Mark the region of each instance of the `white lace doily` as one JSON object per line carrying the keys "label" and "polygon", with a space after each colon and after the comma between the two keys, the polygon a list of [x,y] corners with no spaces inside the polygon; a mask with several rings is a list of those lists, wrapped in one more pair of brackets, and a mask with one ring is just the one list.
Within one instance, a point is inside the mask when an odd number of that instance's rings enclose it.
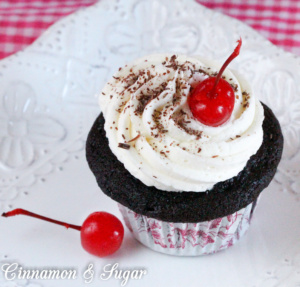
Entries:
{"label": "white lace doily", "polygon": [[[91,211],[103,209],[119,214],[114,203],[100,192],[85,161],[84,148],[86,136],[99,111],[95,95],[117,68],[140,56],[156,52],[168,52],[205,55],[221,62],[231,51],[240,35],[243,39],[242,53],[230,67],[237,69],[251,82],[256,95],[272,109],[280,121],[285,139],[284,154],[274,181],[263,196],[252,226],[246,238],[230,251],[199,259],[175,259],[146,250],[133,240],[128,233],[123,248],[116,256],[108,259],[98,259],[90,256],[81,250],[78,236],[55,227],[27,219],[0,219],[0,262],[15,259],[27,266],[75,266],[81,271],[91,260],[100,267],[114,261],[128,268],[144,265],[148,270],[148,275],[140,282],[135,281],[129,282],[129,286],[146,286],[159,278],[165,282],[189,282],[201,274],[204,286],[271,286],[300,286],[300,225],[300,94],[299,90],[300,74],[300,58],[274,46],[253,30],[240,22],[205,8],[193,1],[173,0],[104,0],[99,3],[67,17],[55,24],[27,49],[1,61],[0,72],[0,213],[15,207],[24,207],[76,223],[82,222]],[[1,286],[75,286],[68,282],[20,282],[10,285],[0,276]],[[105,282],[115,287],[116,280]],[[170,274],[160,271],[170,267]],[[158,268],[156,262],[160,262],[164,268]],[[176,277],[173,268],[180,270]]]}

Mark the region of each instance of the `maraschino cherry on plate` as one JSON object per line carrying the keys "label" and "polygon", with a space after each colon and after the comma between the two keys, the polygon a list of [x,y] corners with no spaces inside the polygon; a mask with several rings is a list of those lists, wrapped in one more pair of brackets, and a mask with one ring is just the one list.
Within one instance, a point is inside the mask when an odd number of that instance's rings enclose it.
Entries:
{"label": "maraschino cherry on plate", "polygon": [[82,226],[79,226],[48,218],[28,211],[23,209],[18,208],[8,212],[1,215],[4,217],[9,217],[17,215],[24,215],[36,218],[63,226],[80,231],[81,237],[81,243],[84,249],[91,254],[95,255],[99,257],[104,257],[112,254],[117,251],[120,247],[122,243],[124,235],[124,229],[123,225],[119,219],[115,216],[109,213],[105,212],[95,212],[89,215],[84,222]]}

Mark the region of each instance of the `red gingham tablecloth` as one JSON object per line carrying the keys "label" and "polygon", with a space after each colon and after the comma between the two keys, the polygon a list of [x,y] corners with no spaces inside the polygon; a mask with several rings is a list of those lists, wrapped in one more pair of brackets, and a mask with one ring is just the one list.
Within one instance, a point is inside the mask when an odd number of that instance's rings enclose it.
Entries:
{"label": "red gingham tablecloth", "polygon": [[[80,8],[94,4],[98,0],[0,0],[0,59],[12,54],[32,43],[43,31],[56,21]],[[251,26],[258,31],[272,42],[286,50],[294,53],[300,55],[300,0],[196,0],[207,7],[221,12],[238,19]]]}

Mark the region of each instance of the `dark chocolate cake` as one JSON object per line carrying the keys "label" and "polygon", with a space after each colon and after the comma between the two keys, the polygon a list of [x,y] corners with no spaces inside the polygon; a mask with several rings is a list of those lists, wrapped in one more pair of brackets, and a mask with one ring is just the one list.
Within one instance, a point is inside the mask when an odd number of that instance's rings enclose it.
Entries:
{"label": "dark chocolate cake", "polygon": [[279,123],[270,108],[263,104],[265,117],[263,124],[263,129],[264,133],[263,142],[258,152],[249,159],[245,168],[236,176],[228,180],[215,184],[213,188],[206,192],[174,192],[158,190],[157,188],[147,186],[133,176],[125,169],[123,165],[110,150],[104,127],[104,119],[102,114],[99,115],[91,129],[87,140],[86,149],[87,160],[91,169],[95,176],[99,186],[104,193],[116,201],[137,213],[153,218],[169,222],[200,222],[226,216],[235,212],[245,207],[249,204],[255,201],[262,190],[267,187],[274,176],[279,162],[281,158],[283,146],[283,137]]}

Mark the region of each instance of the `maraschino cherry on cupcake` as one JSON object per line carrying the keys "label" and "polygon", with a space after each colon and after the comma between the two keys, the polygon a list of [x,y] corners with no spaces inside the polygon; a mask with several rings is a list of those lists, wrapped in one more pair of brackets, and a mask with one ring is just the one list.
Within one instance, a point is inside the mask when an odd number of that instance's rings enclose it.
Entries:
{"label": "maraschino cherry on cupcake", "polygon": [[216,127],[221,125],[225,123],[230,117],[232,113],[234,107],[235,99],[235,94],[233,89],[231,85],[225,80],[222,77],[223,72],[232,60],[239,55],[242,43],[242,39],[238,40],[238,45],[230,56],[225,62],[218,73],[216,77],[209,77],[196,86],[192,93],[190,94],[188,102],[191,111],[193,115],[197,120],[206,125]]}

